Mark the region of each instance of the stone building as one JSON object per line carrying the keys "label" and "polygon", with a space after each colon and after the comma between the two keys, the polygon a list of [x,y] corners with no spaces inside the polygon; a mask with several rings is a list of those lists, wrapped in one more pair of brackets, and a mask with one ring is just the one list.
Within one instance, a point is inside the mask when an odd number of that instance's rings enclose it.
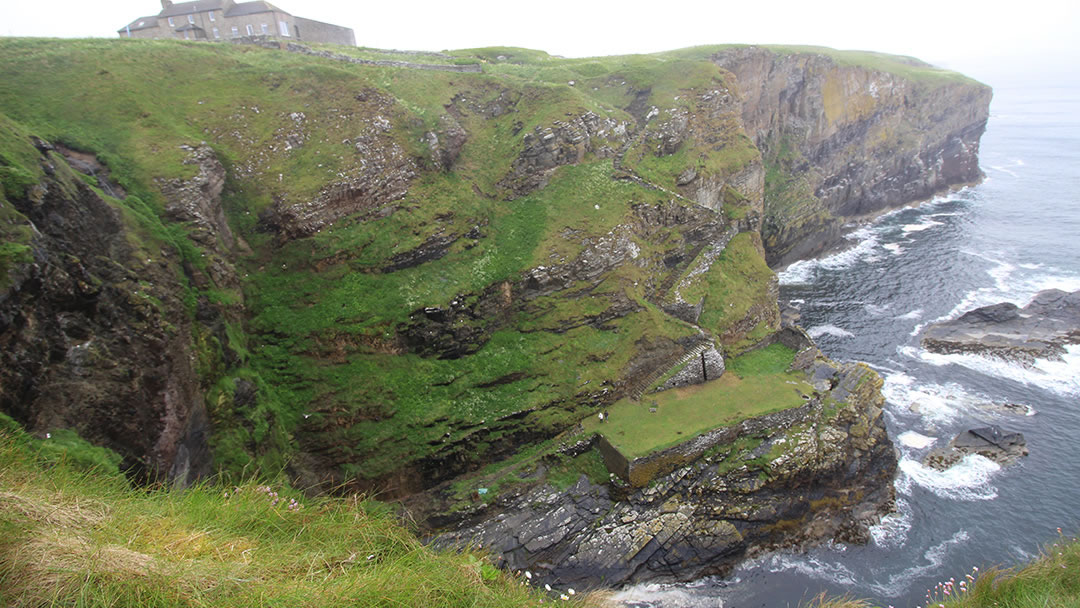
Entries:
{"label": "stone building", "polygon": [[120,37],[139,38],[170,38],[192,40],[226,41],[231,39],[258,36],[355,46],[355,38],[353,29],[295,16],[265,1],[235,2],[231,0],[200,0],[174,3],[170,0],[161,0],[162,9],[157,15],[138,18],[118,31]]}

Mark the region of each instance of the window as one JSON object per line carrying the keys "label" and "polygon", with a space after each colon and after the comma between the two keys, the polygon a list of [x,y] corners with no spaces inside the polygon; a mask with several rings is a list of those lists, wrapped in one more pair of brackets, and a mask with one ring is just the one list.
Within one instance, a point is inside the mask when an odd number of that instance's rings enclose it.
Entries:
{"label": "window", "polygon": [[209,11],[208,15],[209,17],[209,21],[214,22],[215,20],[215,18],[214,11]]}
{"label": "window", "polygon": [[232,37],[239,37],[239,31],[237,26],[232,26],[231,31]]}
{"label": "window", "polygon": [[194,15],[190,14],[187,17],[189,25],[190,24],[194,24],[195,20],[194,19]]}
{"label": "window", "polygon": [[264,35],[269,35],[269,28],[268,24],[263,23],[265,24],[261,24],[261,28],[263,36]]}
{"label": "window", "polygon": [[216,39],[220,39],[220,33],[218,27],[213,27],[215,28],[212,28],[213,37]]}
{"label": "window", "polygon": [[171,17],[170,16],[167,20],[170,27],[174,27],[175,26],[174,19]]}
{"label": "window", "polygon": [[248,24],[247,26],[246,24],[246,32],[248,36],[252,36],[254,34],[254,30],[252,25]]}
{"label": "window", "polygon": [[288,24],[284,21],[279,21],[279,26],[280,34],[285,37],[289,37],[289,31]]}

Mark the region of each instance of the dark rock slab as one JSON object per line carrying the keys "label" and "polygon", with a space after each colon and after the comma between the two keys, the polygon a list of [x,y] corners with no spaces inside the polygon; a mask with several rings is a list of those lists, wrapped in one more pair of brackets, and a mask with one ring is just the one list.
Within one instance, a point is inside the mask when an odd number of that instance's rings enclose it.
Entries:
{"label": "dark rock slab", "polygon": [[971,353],[988,355],[1031,363],[1037,358],[1059,359],[1065,351],[1064,345],[1080,343],[1080,291],[1070,293],[1053,289],[1039,292],[1027,306],[1020,308],[1010,303],[1002,303],[975,309],[953,320],[932,325],[923,332],[922,343],[927,350],[941,354]]}
{"label": "dark rock slab", "polygon": [[923,459],[926,465],[940,470],[944,470],[957,463],[965,456],[972,454],[979,454],[1005,466],[1013,463],[1020,458],[1028,454],[1025,437],[1021,433],[1004,431],[996,425],[971,429],[959,434],[946,447],[933,450]]}

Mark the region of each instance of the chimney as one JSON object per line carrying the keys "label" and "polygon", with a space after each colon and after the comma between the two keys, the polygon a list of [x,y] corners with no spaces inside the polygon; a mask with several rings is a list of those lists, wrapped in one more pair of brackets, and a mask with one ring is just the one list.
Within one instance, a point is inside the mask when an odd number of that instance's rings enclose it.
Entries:
{"label": "chimney", "polygon": [[167,10],[172,7],[173,3],[171,0],[161,0],[162,9]]}

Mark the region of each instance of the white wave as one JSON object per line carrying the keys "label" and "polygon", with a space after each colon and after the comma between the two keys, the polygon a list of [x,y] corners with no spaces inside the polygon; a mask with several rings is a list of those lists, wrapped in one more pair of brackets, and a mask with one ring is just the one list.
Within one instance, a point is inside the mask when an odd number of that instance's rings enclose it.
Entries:
{"label": "white wave", "polygon": [[840,338],[847,338],[855,336],[850,332],[837,326],[829,324],[807,328],[807,334],[814,338],[818,338],[824,335],[827,335]]}
{"label": "white wave", "polygon": [[869,529],[873,543],[878,546],[887,549],[899,548],[906,542],[907,536],[912,526],[913,512],[909,502],[903,498],[898,498],[896,502],[896,510],[882,518],[880,522]]}
{"label": "white wave", "polygon": [[894,255],[902,255],[905,251],[900,243],[887,243],[882,245],[882,247]]}
{"label": "white wave", "polygon": [[906,476],[916,485],[930,491],[941,498],[962,501],[991,500],[997,497],[997,489],[990,484],[991,477],[1001,469],[1000,465],[983,456],[973,454],[965,456],[957,463],[943,471],[928,467],[913,459],[902,458],[899,464],[900,473]]}
{"label": "white wave", "polygon": [[937,438],[926,436],[910,430],[898,435],[897,440],[903,445],[920,450],[928,447],[936,442]]}
{"label": "white wave", "polygon": [[813,281],[818,264],[817,260],[800,260],[790,265],[785,269],[777,274],[780,285],[787,285],[808,284]]}
{"label": "white wave", "polygon": [[960,529],[949,538],[936,545],[929,547],[923,554],[924,563],[914,566],[905,568],[899,572],[889,575],[885,581],[881,581],[861,579],[840,561],[830,560],[819,554],[806,554],[796,555],[781,553],[775,553],[754,560],[750,560],[739,567],[739,571],[752,571],[758,568],[766,568],[770,573],[790,571],[814,579],[845,587],[857,587],[860,594],[869,594],[880,597],[896,598],[907,592],[911,581],[939,570],[946,560],[951,549],[968,541],[969,537],[966,531]]}
{"label": "white wave", "polygon": [[891,306],[888,304],[882,305],[870,304],[866,304],[864,307],[869,314],[873,316],[882,316],[888,311]]}
{"label": "white wave", "polygon": [[912,346],[899,347],[898,353],[938,366],[956,364],[984,374],[1009,380],[1026,385],[1040,387],[1062,395],[1080,395],[1080,345],[1065,345],[1066,352],[1060,361],[1037,359],[1032,366],[993,357],[988,357],[972,354],[937,354]]}
{"label": "white wave", "polygon": [[1028,270],[1036,270],[1042,268],[1044,264],[1038,263],[1023,263],[1018,265],[1021,267]]}
{"label": "white wave", "polygon": [[795,555],[783,553],[773,553],[759,560],[752,560],[759,563],[754,565],[762,567],[773,573],[791,571],[813,579],[826,581],[845,586],[850,586],[859,582],[856,574],[842,563],[838,561],[827,560],[818,555]]}
{"label": "white wave", "polygon": [[937,226],[943,225],[942,222],[938,222],[931,219],[925,219],[924,221],[917,224],[907,224],[902,226],[902,229],[905,236],[913,232],[919,232]]}
{"label": "white wave", "polygon": [[989,399],[968,392],[958,385],[918,384],[912,377],[902,373],[894,373],[885,375],[882,392],[889,404],[900,409],[916,413],[929,424],[936,425],[959,422],[964,411],[970,411],[989,402]]}
{"label": "white wave", "polygon": [[803,260],[794,263],[778,274],[780,285],[805,284],[811,282],[819,269],[825,271],[831,271],[845,269],[860,261],[874,261],[875,257],[875,250],[878,245],[878,238],[873,226],[865,226],[845,235],[846,239],[857,243],[852,247],[819,259]]}
{"label": "white wave", "polygon": [[1006,174],[1012,177],[1017,178],[1019,177],[1017,173],[1004,167],[995,165],[991,165],[989,168]]}
{"label": "white wave", "polygon": [[915,320],[920,319],[923,313],[923,309],[919,308],[921,309],[916,309],[902,315],[897,316],[896,319],[909,320]]}
{"label": "white wave", "polygon": [[622,605],[644,606],[649,608],[680,607],[713,607],[717,606],[717,595],[711,594],[709,590],[714,589],[719,593],[723,586],[709,584],[712,579],[707,578],[689,583],[673,584],[645,583],[630,586],[614,593],[611,599]]}

